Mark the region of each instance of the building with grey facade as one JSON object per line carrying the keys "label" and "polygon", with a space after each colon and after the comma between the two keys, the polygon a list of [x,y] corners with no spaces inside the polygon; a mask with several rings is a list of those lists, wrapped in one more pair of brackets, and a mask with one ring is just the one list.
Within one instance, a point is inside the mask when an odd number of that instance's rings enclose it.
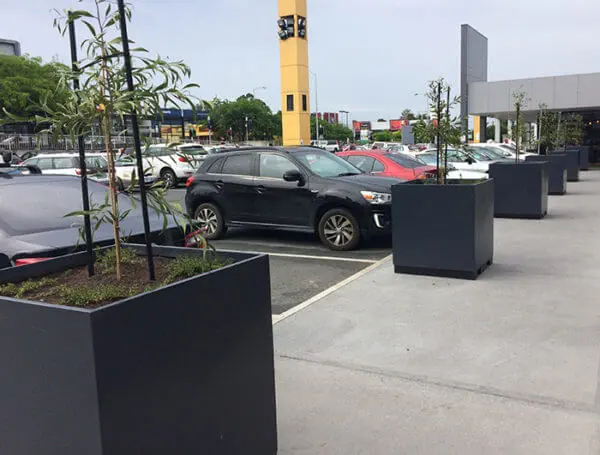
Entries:
{"label": "building with grey facade", "polygon": [[[592,156],[600,160],[600,73],[577,74],[549,77],[542,77],[497,81],[488,81],[488,39],[469,25],[465,24],[461,28],[461,114],[466,127],[469,116],[477,116],[481,118],[482,127],[480,133],[479,141],[483,142],[487,139],[501,140],[499,122],[515,120],[514,92],[523,92],[527,100],[523,110],[523,116],[526,122],[535,124],[541,109],[564,114],[576,113],[582,116],[585,125],[583,143],[592,147]],[[496,119],[496,138],[485,138],[486,118]]]}

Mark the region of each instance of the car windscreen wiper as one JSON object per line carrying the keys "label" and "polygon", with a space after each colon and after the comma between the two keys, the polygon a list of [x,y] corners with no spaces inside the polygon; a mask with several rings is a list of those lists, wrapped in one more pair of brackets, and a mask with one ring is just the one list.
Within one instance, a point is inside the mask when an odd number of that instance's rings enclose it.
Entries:
{"label": "car windscreen wiper", "polygon": [[336,176],[338,177],[342,177],[349,176],[360,175],[360,173],[348,172],[344,173],[341,173]]}

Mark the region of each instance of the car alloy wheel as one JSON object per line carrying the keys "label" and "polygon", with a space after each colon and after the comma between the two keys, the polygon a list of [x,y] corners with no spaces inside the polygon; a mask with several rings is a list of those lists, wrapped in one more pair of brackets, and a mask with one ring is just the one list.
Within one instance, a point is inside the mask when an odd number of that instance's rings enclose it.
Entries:
{"label": "car alloy wheel", "polygon": [[342,214],[334,214],[325,221],[324,230],[324,236],[328,242],[337,248],[343,249],[354,240],[355,230],[352,222],[349,218]]}
{"label": "car alloy wheel", "polygon": [[197,212],[196,216],[196,220],[199,225],[201,230],[208,236],[213,236],[217,231],[219,227],[219,220],[218,216],[212,208],[208,207],[203,207]]}
{"label": "car alloy wheel", "polygon": [[174,188],[176,185],[176,177],[172,170],[166,170],[162,173],[161,177],[163,181],[166,188]]}

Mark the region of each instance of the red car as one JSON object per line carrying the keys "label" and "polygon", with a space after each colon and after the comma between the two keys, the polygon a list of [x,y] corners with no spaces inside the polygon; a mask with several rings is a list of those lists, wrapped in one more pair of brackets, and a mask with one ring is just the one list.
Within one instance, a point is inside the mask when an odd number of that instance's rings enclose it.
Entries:
{"label": "red car", "polygon": [[369,151],[349,151],[336,154],[346,160],[366,173],[398,178],[406,180],[425,179],[431,179],[436,177],[436,167],[427,165],[413,157],[398,153],[388,153],[384,151],[373,150]]}

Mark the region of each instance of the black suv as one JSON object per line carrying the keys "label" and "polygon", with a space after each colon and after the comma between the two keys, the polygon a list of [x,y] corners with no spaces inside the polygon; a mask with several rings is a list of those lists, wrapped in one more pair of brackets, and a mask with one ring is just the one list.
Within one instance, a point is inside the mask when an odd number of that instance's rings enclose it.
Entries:
{"label": "black suv", "polygon": [[282,229],[316,233],[329,249],[342,251],[356,248],[361,239],[367,239],[375,235],[389,234],[391,230],[391,186],[402,180],[368,175],[344,160],[332,154],[311,147],[289,148],[273,148],[244,149],[228,153],[208,156],[196,174],[188,180],[188,188],[185,200],[188,214],[199,222],[209,240],[218,238],[224,234],[229,226],[239,226]]}

